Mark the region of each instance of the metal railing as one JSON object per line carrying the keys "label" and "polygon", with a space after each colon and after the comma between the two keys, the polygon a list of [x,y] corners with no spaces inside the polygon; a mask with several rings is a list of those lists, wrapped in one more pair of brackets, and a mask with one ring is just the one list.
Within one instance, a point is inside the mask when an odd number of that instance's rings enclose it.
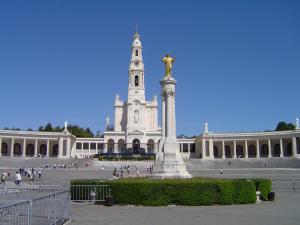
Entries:
{"label": "metal railing", "polygon": [[71,200],[74,201],[86,201],[99,202],[103,202],[105,201],[107,197],[111,197],[111,190],[109,186],[110,185],[71,185],[70,188],[71,196]]}
{"label": "metal railing", "polygon": [[[7,191],[8,197],[6,197],[6,204],[0,205],[0,224],[3,225],[55,225],[62,224],[67,221],[71,218],[70,201],[70,192],[65,190],[45,193],[45,190],[40,190],[34,189],[34,191],[26,190],[23,189],[16,192]],[[23,198],[31,200],[19,200]],[[1,194],[1,198],[5,196],[4,194]],[[39,192],[39,196],[35,195]]]}

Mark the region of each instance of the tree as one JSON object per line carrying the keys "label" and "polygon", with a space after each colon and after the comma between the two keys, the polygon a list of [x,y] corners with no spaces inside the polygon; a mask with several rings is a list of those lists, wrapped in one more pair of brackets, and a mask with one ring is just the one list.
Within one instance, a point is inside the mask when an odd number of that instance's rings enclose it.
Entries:
{"label": "tree", "polygon": [[51,123],[50,123],[46,124],[46,125],[44,129],[44,131],[51,132],[53,131],[53,127],[52,127]]}
{"label": "tree", "polygon": [[295,129],[295,125],[291,123],[289,123],[287,124],[286,122],[282,121],[278,123],[276,128],[275,131],[280,131],[293,130]]}

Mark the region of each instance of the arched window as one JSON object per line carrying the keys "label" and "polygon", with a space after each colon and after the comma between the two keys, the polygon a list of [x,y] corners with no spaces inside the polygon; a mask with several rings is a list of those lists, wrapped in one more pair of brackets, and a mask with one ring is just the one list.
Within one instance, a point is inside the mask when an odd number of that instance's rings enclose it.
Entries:
{"label": "arched window", "polygon": [[229,145],[225,145],[225,156],[226,158],[230,158],[231,156],[231,149]]}
{"label": "arched window", "polygon": [[16,156],[20,156],[22,154],[21,149],[21,145],[19,143],[15,143],[14,146],[13,150],[13,154]]}
{"label": "arched window", "polygon": [[256,156],[256,147],[254,145],[250,145],[248,148],[248,157],[251,158],[255,158]]}
{"label": "arched window", "polygon": [[260,154],[261,152],[261,157],[267,157],[269,152],[269,149],[267,144],[263,144],[260,150],[261,151]]}
{"label": "arched window", "polygon": [[138,56],[138,50],[135,51],[135,56]]}
{"label": "arched window", "polygon": [[124,153],[125,153],[126,147],[126,145],[124,139],[119,139],[118,142],[118,148],[119,152]]}
{"label": "arched window", "polygon": [[278,143],[274,145],[274,155],[275,157],[279,157],[280,155],[280,149],[281,151],[280,147],[280,143],[279,145]]}
{"label": "arched window", "polygon": [[135,77],[135,86],[139,86],[139,78],[137,74]]}
{"label": "arched window", "polygon": [[114,140],[113,139],[109,139],[107,143],[107,153],[113,153],[114,151]]}
{"label": "arched window", "polygon": [[9,156],[8,147],[7,143],[3,142],[2,141],[2,145],[1,154],[3,156],[8,156],[8,154]]}
{"label": "arched window", "polygon": [[29,156],[33,156],[34,154],[34,145],[30,143],[31,144],[27,144],[26,149],[26,155]]}
{"label": "arched window", "polygon": [[58,152],[59,148],[58,144],[55,144],[52,149],[52,155],[53,157],[57,157],[58,156]]}
{"label": "arched window", "polygon": [[237,145],[236,148],[236,154],[238,158],[244,157],[243,156],[243,147],[241,145]]}
{"label": "arched window", "polygon": [[213,149],[214,158],[218,158],[218,147],[215,145],[214,144]]}
{"label": "arched window", "polygon": [[139,139],[135,139],[132,141],[133,153],[135,154],[139,154],[140,150],[140,140]]}
{"label": "arched window", "polygon": [[41,144],[39,150],[39,154],[45,156],[47,153],[47,148],[46,144]]}
{"label": "arched window", "polygon": [[149,139],[147,143],[147,153],[153,153],[154,151],[154,144],[155,144],[153,139]]}
{"label": "arched window", "polygon": [[293,152],[292,147],[292,143],[288,143],[287,145],[286,156],[292,156],[292,150]]}

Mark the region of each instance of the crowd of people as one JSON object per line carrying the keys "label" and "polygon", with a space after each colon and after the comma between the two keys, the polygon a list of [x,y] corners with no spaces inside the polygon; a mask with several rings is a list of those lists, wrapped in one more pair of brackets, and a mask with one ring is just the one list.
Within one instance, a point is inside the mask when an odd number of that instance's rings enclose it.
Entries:
{"label": "crowd of people", "polygon": [[42,165],[42,168],[49,169],[64,168],[66,169],[67,168],[71,169],[72,168],[78,169],[79,166],[77,162],[75,161],[74,163],[64,164],[46,164]]}
{"label": "crowd of people", "polygon": [[[21,185],[23,178],[29,180],[30,184],[33,184],[33,181],[37,178],[39,178],[39,180],[42,176],[42,168],[18,168],[20,169],[16,171],[14,181],[15,185]],[[0,186],[1,185],[5,185],[8,178],[9,176],[10,178],[10,173],[3,172],[1,176]]]}
{"label": "crowd of people", "polygon": [[[134,166],[132,169],[130,166],[131,165],[124,165],[119,168],[119,170],[116,168],[114,168],[111,179],[117,179],[127,177],[140,177],[140,170],[138,166]],[[153,171],[153,165],[152,165],[147,168],[147,172],[146,175],[149,174],[151,174]]]}

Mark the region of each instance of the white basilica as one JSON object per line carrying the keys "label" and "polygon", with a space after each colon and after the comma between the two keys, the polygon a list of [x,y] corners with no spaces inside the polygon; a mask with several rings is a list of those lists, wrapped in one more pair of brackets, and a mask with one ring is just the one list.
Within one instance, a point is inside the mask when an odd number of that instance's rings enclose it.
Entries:
{"label": "white basilica", "polygon": [[[0,157],[36,157],[40,156],[47,157],[67,158],[76,157],[89,157],[96,154],[103,153],[128,153],[130,154],[157,153],[158,149],[158,145],[162,135],[162,131],[158,124],[158,105],[156,96],[153,97],[152,101],[146,101],[145,97],[144,66],[142,55],[142,47],[139,34],[135,33],[131,48],[131,59],[128,74],[128,100],[122,101],[118,95],[116,95],[114,106],[115,110],[114,123],[113,127],[109,126],[109,118],[107,118],[107,127],[103,138],[77,138],[68,132],[66,123],[64,132],[48,132],[28,131],[0,130]],[[237,158],[247,159],[252,158],[256,159],[261,158],[300,158],[300,134],[299,121],[297,118],[295,130],[287,131],[259,132],[231,133],[216,133],[208,130],[208,124],[206,123],[202,133],[195,139],[178,139],[179,149],[184,159],[193,158],[198,158],[202,160],[214,159]]]}
{"label": "white basilica", "polygon": [[141,153],[145,152],[150,153],[154,153],[158,142],[161,137],[161,130],[158,125],[158,105],[156,96],[153,97],[152,101],[146,101],[145,96],[145,73],[142,55],[142,46],[139,33],[135,33],[131,47],[131,58],[128,73],[128,100],[122,101],[117,94],[116,96],[114,106],[115,112],[113,129],[110,132],[109,128],[104,134],[104,142],[108,144],[105,147],[105,151],[109,152],[126,153]]}

